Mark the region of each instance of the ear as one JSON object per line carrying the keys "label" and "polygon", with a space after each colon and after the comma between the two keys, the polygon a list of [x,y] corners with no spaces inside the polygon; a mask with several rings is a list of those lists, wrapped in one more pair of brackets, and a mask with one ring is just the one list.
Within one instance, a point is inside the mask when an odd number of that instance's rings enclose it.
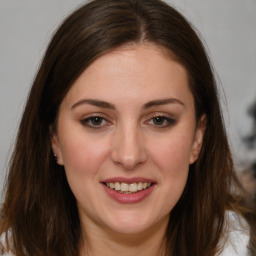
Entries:
{"label": "ear", "polygon": [[200,153],[203,142],[204,134],[206,126],[206,115],[202,115],[202,116],[199,121],[197,125],[191,150],[190,156],[189,163],[192,164],[197,160]]}
{"label": "ear", "polygon": [[56,160],[57,164],[62,165],[64,165],[62,156],[61,149],[58,137],[55,131],[54,133],[52,127],[50,129],[51,139],[51,145],[53,153],[56,158]]}

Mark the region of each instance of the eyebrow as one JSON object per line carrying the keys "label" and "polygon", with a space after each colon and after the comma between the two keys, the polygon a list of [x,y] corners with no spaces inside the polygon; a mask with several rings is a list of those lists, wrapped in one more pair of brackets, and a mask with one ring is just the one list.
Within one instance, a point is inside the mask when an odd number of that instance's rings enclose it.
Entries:
{"label": "eyebrow", "polygon": [[86,104],[93,105],[101,108],[114,109],[115,109],[115,106],[113,104],[103,101],[95,99],[84,99],[80,100],[73,105],[72,106],[71,108],[73,109],[81,105]]}
{"label": "eyebrow", "polygon": [[143,106],[143,109],[147,109],[152,107],[157,106],[169,104],[175,103],[180,105],[184,106],[184,103],[178,99],[174,98],[166,98],[168,99],[154,100],[147,103]]}
{"label": "eyebrow", "polygon": [[[81,99],[73,105],[72,105],[71,109],[73,109],[81,105],[86,104],[92,105],[97,107],[111,109],[115,109],[115,107],[113,104],[103,101],[95,99]],[[174,98],[166,98],[168,99],[164,99],[149,101],[148,103],[144,104],[142,108],[145,109],[147,109],[155,106],[159,106],[163,105],[176,103],[177,104],[184,106],[184,103],[178,99]]]}

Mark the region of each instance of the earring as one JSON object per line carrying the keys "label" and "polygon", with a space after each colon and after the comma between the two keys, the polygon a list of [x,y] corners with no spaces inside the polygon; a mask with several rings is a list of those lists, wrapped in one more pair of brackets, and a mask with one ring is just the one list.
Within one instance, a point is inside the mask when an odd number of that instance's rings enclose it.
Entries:
{"label": "earring", "polygon": [[58,162],[58,158],[56,154],[54,154],[54,157],[57,164]]}

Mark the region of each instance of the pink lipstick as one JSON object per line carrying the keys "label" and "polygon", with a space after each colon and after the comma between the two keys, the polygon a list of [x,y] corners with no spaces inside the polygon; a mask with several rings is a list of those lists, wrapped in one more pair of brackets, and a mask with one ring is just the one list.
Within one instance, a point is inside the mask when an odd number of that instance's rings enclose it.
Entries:
{"label": "pink lipstick", "polygon": [[104,189],[109,196],[120,203],[129,204],[137,203],[142,201],[151,194],[155,187],[156,183],[154,180],[144,178],[140,177],[133,178],[115,177],[114,178],[110,178],[102,181],[101,184],[102,184]]}

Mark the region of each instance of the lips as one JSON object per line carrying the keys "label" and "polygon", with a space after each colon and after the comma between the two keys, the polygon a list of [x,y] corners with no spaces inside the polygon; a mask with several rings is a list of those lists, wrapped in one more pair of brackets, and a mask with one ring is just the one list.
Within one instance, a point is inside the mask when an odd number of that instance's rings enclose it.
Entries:
{"label": "lips", "polygon": [[101,182],[102,183],[105,190],[109,196],[120,203],[136,203],[141,201],[151,194],[156,184],[156,182],[155,181],[143,178],[135,178],[129,179],[121,177],[117,177],[115,178],[107,179]]}

